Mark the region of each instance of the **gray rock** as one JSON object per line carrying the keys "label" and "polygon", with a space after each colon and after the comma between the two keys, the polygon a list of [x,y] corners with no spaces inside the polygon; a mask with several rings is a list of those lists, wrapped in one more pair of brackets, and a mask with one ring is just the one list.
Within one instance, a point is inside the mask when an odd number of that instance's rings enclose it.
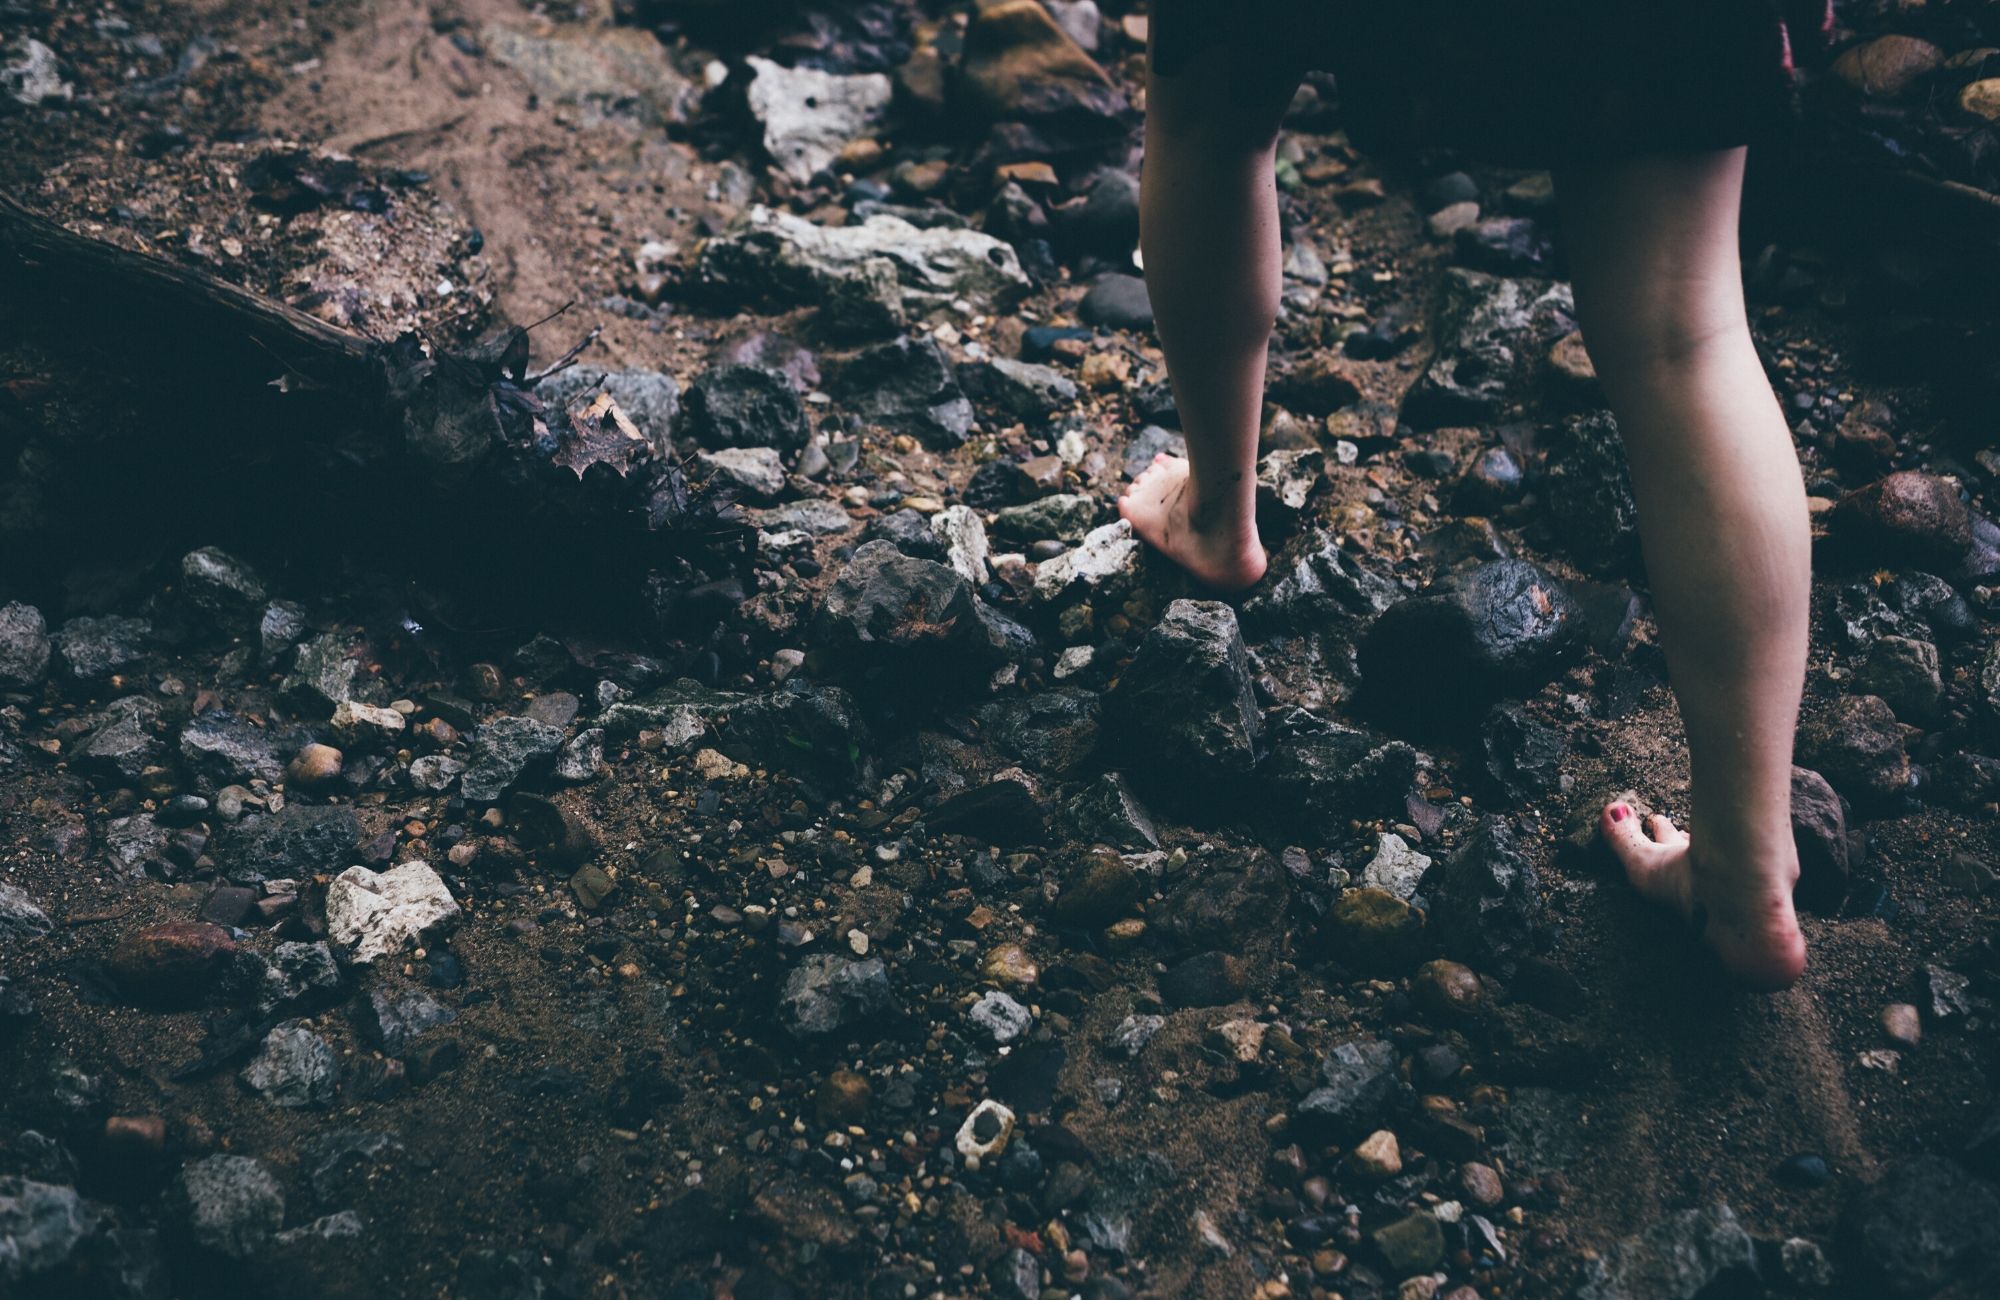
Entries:
{"label": "gray rock", "polygon": [[28,108],[36,108],[52,101],[68,101],[74,96],[74,87],[61,77],[59,60],[54,50],[40,41],[24,35],[7,47],[9,56],[0,66],[0,90],[16,103]]}
{"label": "gray rock", "polygon": [[1185,458],[1187,453],[1186,439],[1182,434],[1154,425],[1148,425],[1131,439],[1124,452],[1123,471],[1126,477],[1135,479],[1151,466],[1157,455],[1164,454]]}
{"label": "gray rock", "polygon": [[0,1283],[25,1286],[60,1273],[70,1264],[85,1241],[98,1230],[99,1216],[73,1187],[48,1184],[19,1177],[0,1177]]}
{"label": "gray rock", "polygon": [[35,685],[44,677],[52,652],[52,645],[43,616],[37,608],[18,602],[12,602],[0,607],[0,686],[17,687]]}
{"label": "gray rock", "polygon": [[748,499],[772,500],[783,494],[786,484],[784,465],[779,452],[771,447],[727,447],[719,449],[698,451],[693,459],[707,481]]}
{"label": "gray rock", "polygon": [[85,682],[100,681],[142,662],[151,651],[153,636],[152,623],[144,619],[113,615],[100,617],[82,616],[68,620],[55,633],[52,639],[57,659],[70,676]]}
{"label": "gray rock", "polygon": [[473,803],[495,803],[534,767],[547,763],[557,752],[565,738],[561,729],[524,717],[503,715],[484,724],[472,735],[470,761],[460,780],[461,794]]}
{"label": "gray rock", "polygon": [[305,634],[308,625],[305,608],[294,601],[278,600],[268,604],[261,617],[259,627],[259,641],[265,660],[275,660],[298,644]]}
{"label": "gray rock", "polygon": [[1392,1045],[1379,1039],[1365,1038],[1337,1045],[1321,1062],[1322,1085],[1311,1091],[1295,1108],[1295,1122],[1335,1140],[1359,1136],[1380,1127],[1408,1104],[1411,1093],[1398,1072],[1397,1053]]}
{"label": "gray rock", "polygon": [[1125,596],[1137,582],[1142,570],[1143,544],[1134,536],[1129,523],[1121,519],[1089,531],[1077,547],[1036,565],[1034,584],[1037,597],[1050,602],[1075,597],[1115,599]]}
{"label": "gray rock", "polygon": [[986,312],[1012,305],[1032,286],[1012,246],[987,234],[948,227],[921,229],[892,215],[877,214],[854,226],[826,227],[760,205],[749,208],[729,231],[705,241],[692,271],[694,284],[730,301],[766,300],[780,305],[815,304],[853,295],[880,301],[888,313],[881,325],[891,326],[905,314],[913,314],[963,298]]}
{"label": "gray rock", "polygon": [[1882,636],[1871,645],[1854,679],[1857,690],[1883,698],[1898,717],[1921,723],[1936,720],[1943,697],[1938,648],[1930,642],[1902,636]]}
{"label": "gray rock", "polygon": [[308,1224],[278,1233],[275,1240],[281,1247],[312,1240],[335,1241],[355,1239],[365,1234],[366,1224],[357,1213],[351,1210],[343,1210],[319,1218]]}
{"label": "gray rock", "polygon": [[1160,622],[1147,634],[1109,699],[1115,720],[1133,741],[1135,755],[1200,777],[1225,778],[1245,775],[1258,758],[1264,729],[1252,686],[1247,654],[1233,609],[1221,602],[1180,599],[1170,604]]}
{"label": "gray rock", "polygon": [[725,364],[712,367],[699,378],[687,395],[686,421],[688,432],[705,448],[769,448],[785,453],[797,453],[810,441],[810,431],[799,395],[790,378],[780,371],[748,364]]}
{"label": "gray rock", "polygon": [[284,778],[285,762],[278,753],[276,742],[268,730],[223,711],[205,713],[189,722],[182,730],[179,745],[182,759],[199,778],[217,787],[257,779],[276,784]]}
{"label": "gray rock", "polygon": [[1440,578],[1422,593],[1407,598],[1383,612],[1365,633],[1358,647],[1360,667],[1367,687],[1424,709],[1458,713],[1509,693],[1522,694],[1540,687],[1580,655],[1587,630],[1581,608],[1556,578],[1525,560],[1499,560]]}
{"label": "gray rock", "polygon": [[188,553],[181,563],[183,593],[196,609],[232,624],[243,623],[260,614],[268,599],[268,591],[262,579],[245,563],[215,547],[204,547]]}
{"label": "gray rock", "polygon": [[1079,839],[1126,849],[1158,849],[1158,834],[1149,813],[1133,792],[1121,773],[1102,773],[1071,799],[1064,810],[1073,834]]}
{"label": "gray rock", "polygon": [[1081,494],[1058,493],[1000,510],[995,517],[995,532],[1003,538],[1021,545],[1048,538],[1077,544],[1091,531],[1096,519],[1099,504],[1096,498]]}
{"label": "gray rock", "polygon": [[1361,880],[1363,884],[1385,891],[1407,901],[1417,892],[1419,883],[1432,864],[1431,858],[1412,849],[1398,834],[1384,832],[1379,835],[1377,852],[1362,871]]}
{"label": "gray rock", "polygon": [[1415,428],[1428,429],[1451,424],[1485,423],[1509,404],[1531,394],[1537,363],[1555,340],[1575,329],[1573,304],[1568,285],[1544,281],[1505,279],[1461,268],[1449,268],[1441,275],[1439,307],[1432,319],[1438,345],[1436,355],[1404,402],[1403,415]]}
{"label": "gray rock", "polygon": [[822,1037],[841,1030],[861,1028],[899,1011],[885,964],[878,958],[856,961],[828,954],[816,954],[803,958],[786,979],[779,998],[781,1019],[789,1031],[801,1037]]}
{"label": "gray rock", "polygon": [[712,719],[727,715],[743,696],[713,690],[689,679],[681,679],[636,698],[616,700],[602,711],[599,721],[609,737],[621,740],[635,739],[641,731],[664,731],[665,748],[676,751],[687,748],[707,734]]}
{"label": "gray rock", "polygon": [[1165,1027],[1166,1021],[1163,1016],[1137,1014],[1129,1015],[1114,1028],[1106,1041],[1109,1047],[1129,1058],[1136,1058],[1159,1032]]}
{"label": "gray rock", "polygon": [[753,75],[745,95],[751,113],[763,127],[763,145],[777,167],[795,182],[803,185],[834,162],[845,145],[875,129],[884,119],[894,91],[890,78],[878,73],[838,75],[810,68],[786,68],[753,54],[745,62]]}
{"label": "gray rock", "polygon": [[838,369],[835,391],[856,418],[894,434],[907,434],[932,450],[948,450],[964,442],[973,428],[974,414],[937,342],[927,336],[915,339],[905,336],[861,350]]}
{"label": "gray rock", "polygon": [[155,733],[160,717],[160,707],[145,696],[128,696],[112,701],[98,716],[97,726],[71,751],[70,764],[79,772],[110,777],[128,783],[136,783],[145,769],[163,764],[166,758],[166,746]]}
{"label": "gray rock", "polygon": [[269,879],[303,879],[319,873],[338,871],[351,864],[363,828],[351,807],[345,805],[323,806],[288,803],[280,811],[246,818],[222,836],[214,852],[227,877],[238,882],[254,882]]}
{"label": "gray rock", "polygon": [[813,498],[754,512],[753,518],[759,528],[767,532],[797,531],[812,536],[836,536],[853,529],[855,521],[843,508],[834,502],[818,498]]}
{"label": "gray rock", "polygon": [[1101,276],[1084,296],[1078,307],[1078,317],[1089,324],[1111,329],[1150,330],[1155,319],[1144,279],[1136,276],[1113,272]]}
{"label": "gray rock", "polygon": [[1425,889],[1431,905],[1431,922],[1452,954],[1474,964],[1510,973],[1516,958],[1544,944],[1548,935],[1538,872],[1504,817],[1486,817],[1443,863]]}
{"label": "gray rock", "polygon": [[360,645],[359,638],[347,633],[335,631],[322,634],[300,644],[297,649],[292,670],[280,683],[280,691],[287,701],[300,710],[327,716],[342,702],[356,698],[361,664],[356,652]]}
{"label": "gray rock", "polygon": [[1836,913],[1844,900],[1860,849],[1858,833],[1849,831],[1847,803],[1818,772],[1794,765],[1791,775],[1791,826],[1799,857],[1800,875],[1795,894],[1799,906],[1823,913]]}
{"label": "gray rock", "polygon": [[1096,752],[1101,736],[1101,702],[1096,693],[1073,686],[1031,694],[1010,694],[981,706],[977,716],[986,739],[1003,753],[1044,771],[1066,772],[1081,766]]}
{"label": "gray rock", "polygon": [[1547,510],[1547,518],[1577,564],[1597,573],[1630,566],[1638,559],[1638,517],[1623,445],[1613,416],[1607,411],[1570,418],[1557,427],[1548,445],[1539,491]]}
{"label": "gray rock", "polygon": [[604,728],[590,728],[581,732],[564,745],[558,755],[554,771],[556,778],[565,782],[580,783],[592,780],[603,770],[606,737]]}
{"label": "gray rock", "polygon": [[420,756],[412,761],[408,770],[412,785],[419,790],[432,793],[443,793],[465,772],[466,764],[460,760],[445,754]]}
{"label": "gray rock", "polygon": [[0,940],[11,946],[48,934],[53,928],[52,921],[24,890],[10,884],[0,883]]}
{"label": "gray rock", "polygon": [[544,35],[497,23],[487,23],[478,29],[478,41],[487,59],[515,71],[543,101],[577,107],[587,118],[628,121],[655,128],[687,120],[698,104],[702,86],[679,72],[648,33],[637,29],[595,31],[556,24]]}
{"label": "gray rock", "polygon": [[846,791],[865,784],[873,771],[866,725],[852,696],[842,689],[793,680],[780,690],[744,698],[730,713],[723,735],[724,747],[731,753],[775,769],[786,771],[809,783]]}
{"label": "gray rock", "polygon": [[1323,476],[1325,454],[1317,448],[1276,450],[1261,456],[1257,466],[1257,505],[1261,516],[1289,521],[1302,510]]}
{"label": "gray rock", "polygon": [[258,1253],[282,1227],[286,1205],[279,1183],[267,1167],[255,1159],[219,1153],[184,1166],[171,1191],[172,1208],[184,1224],[193,1243],[204,1250],[241,1261]]}
{"label": "gray rock", "polygon": [[1360,559],[1345,555],[1337,536],[1317,528],[1305,535],[1289,565],[1273,564],[1275,580],[1244,603],[1243,624],[1261,634],[1296,634],[1344,627],[1388,609],[1406,594],[1396,582],[1365,567]]}
{"label": "gray rock", "polygon": [[378,987],[370,989],[357,1017],[357,1025],[370,1040],[391,1056],[402,1056],[409,1044],[422,1035],[456,1020],[458,1014],[421,988],[407,987],[392,989]]}
{"label": "gray rock", "polygon": [[967,1012],[968,1020],[998,1044],[1010,1043],[1020,1038],[1033,1028],[1034,1016],[1028,1009],[1006,993],[996,990],[987,990]]}
{"label": "gray rock", "polygon": [[536,385],[535,394],[549,407],[545,418],[552,428],[567,425],[566,409],[580,399],[587,402],[600,392],[608,393],[647,439],[657,457],[671,452],[671,438],[681,407],[680,387],[672,375],[663,371],[639,370],[609,371],[593,366],[576,366],[553,374]]}
{"label": "gray rock", "polygon": [[951,505],[931,516],[928,527],[943,548],[942,560],[968,582],[976,587],[986,581],[990,549],[984,525],[977,512],[964,505]]}
{"label": "gray rock", "polygon": [[984,604],[961,575],[943,565],[905,555],[889,542],[877,539],[859,547],[826,592],[812,625],[814,639],[836,657],[880,671],[924,671],[961,677],[980,675],[1003,663],[1022,659],[1034,646],[1032,633]]}
{"label": "gray rock", "polygon": [[1799,762],[1821,773],[1833,788],[1862,808],[1886,808],[1909,792],[1912,772],[1904,738],[1893,710],[1879,696],[1841,696],[1807,719],[1798,729]]}
{"label": "gray rock", "polygon": [[1728,1205],[1720,1203],[1669,1215],[1637,1235],[1620,1241],[1600,1258],[1586,1262],[1585,1280],[1576,1293],[1578,1300],[1692,1300],[1721,1279],[1737,1275],[1750,1282],[1755,1270],[1755,1244]]}
{"label": "gray rock", "polygon": [[1075,404],[1080,393],[1075,382],[1051,366],[998,357],[959,365],[957,374],[961,387],[974,402],[998,411],[1001,415],[1024,424],[1035,424]]}
{"label": "gray rock", "polygon": [[105,825],[103,837],[107,857],[127,875],[137,876],[162,864],[169,837],[167,829],[159,826],[152,815],[140,813],[114,819]]}
{"label": "gray rock", "polygon": [[258,1014],[267,1017],[282,1012],[304,1013],[336,1001],[344,988],[344,980],[331,948],[324,942],[288,942],[278,943],[264,967],[256,992]]}
{"label": "gray rock", "polygon": [[243,1085],[274,1105],[288,1109],[324,1108],[331,1105],[336,1095],[339,1071],[338,1059],[332,1047],[317,1034],[294,1022],[271,1029],[257,1054],[238,1076]]}

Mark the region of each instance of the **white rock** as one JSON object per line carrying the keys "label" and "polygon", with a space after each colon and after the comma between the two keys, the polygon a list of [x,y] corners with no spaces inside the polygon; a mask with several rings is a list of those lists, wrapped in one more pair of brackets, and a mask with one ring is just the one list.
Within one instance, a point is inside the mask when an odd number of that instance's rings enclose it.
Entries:
{"label": "white rock", "polygon": [[1015,1114],[1007,1107],[990,1099],[981,1101],[967,1117],[955,1136],[955,1148],[965,1160],[968,1169],[977,1170],[982,1161],[1002,1152],[1010,1139],[1015,1123]]}
{"label": "white rock", "polygon": [[1094,661],[1096,652],[1094,647],[1086,645],[1066,647],[1061,653],[1053,669],[1053,677],[1059,681],[1066,680],[1087,670]]}
{"label": "white rock", "polygon": [[1421,878],[1431,865],[1432,859],[1414,850],[1398,834],[1385,832],[1380,835],[1377,853],[1362,871],[1362,883],[1391,893],[1406,901],[1415,893]]}
{"label": "white rock", "polygon": [[968,1010],[968,1019],[999,1044],[1011,1043],[1033,1028],[1034,1015],[1015,999],[1004,992],[989,989]]}
{"label": "white rock", "polygon": [[30,37],[25,37],[12,50],[12,57],[0,65],[0,89],[21,105],[35,107],[49,100],[69,101],[73,96],[73,87],[60,76],[56,54],[50,47]]}
{"label": "white rock", "polygon": [[977,586],[986,582],[989,545],[983,522],[975,511],[963,505],[952,505],[931,516],[930,522],[933,532],[946,546],[948,564],[969,582]]}
{"label": "white rock", "polygon": [[984,308],[1017,298],[1033,288],[1011,245],[978,231],[941,227],[921,229],[889,214],[876,214],[857,226],[821,226],[792,214],[754,204],[730,230],[705,242],[696,262],[696,277],[732,281],[741,268],[754,267],[759,279],[774,284],[802,282],[817,287],[801,301],[815,301],[830,288],[864,274],[871,261],[886,261],[894,272],[898,293],[906,311],[948,306],[959,297]]}
{"label": "white rock", "polygon": [[695,462],[707,475],[739,488],[751,496],[768,499],[775,498],[783,492],[786,480],[781,455],[774,447],[738,447],[697,451]]}
{"label": "white rock", "polygon": [[893,95],[893,82],[885,74],[837,75],[810,68],[787,68],[755,55],[745,60],[754,75],[746,93],[750,111],[764,127],[764,146],[782,171],[801,185],[832,164],[846,144],[869,133],[883,119]]}
{"label": "white rock", "polygon": [[357,865],[338,875],[328,888],[326,908],[329,937],[345,950],[349,960],[366,965],[413,945],[424,933],[457,923],[462,911],[439,875],[423,861],[412,861],[379,873]]}
{"label": "white rock", "polygon": [[376,706],[348,699],[337,706],[331,720],[334,731],[347,744],[369,741],[388,741],[403,732],[407,724],[405,717],[395,709]]}
{"label": "white rock", "polygon": [[1087,592],[1120,595],[1138,578],[1143,544],[1133,535],[1129,523],[1122,519],[1092,530],[1078,546],[1038,565],[1035,574],[1035,590],[1041,599],[1054,600],[1080,584]]}

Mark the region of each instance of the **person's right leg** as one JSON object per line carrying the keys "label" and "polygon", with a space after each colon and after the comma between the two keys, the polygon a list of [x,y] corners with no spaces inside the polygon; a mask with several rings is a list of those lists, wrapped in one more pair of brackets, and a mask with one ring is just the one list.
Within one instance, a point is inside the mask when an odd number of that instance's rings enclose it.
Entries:
{"label": "person's right leg", "polygon": [[1661,817],[1643,830],[1630,806],[1613,803],[1602,814],[1602,831],[1639,890],[1694,920],[1729,971],[1758,988],[1784,988],[1803,971],[1806,950],[1790,900],[1798,869],[1789,816],[1791,755],[1807,650],[1811,544],[1802,477],[1788,429],[1750,337],[1742,291],[1737,228],[1745,151],[1648,157],[1558,175],[1558,188],[1581,331],[1618,421],[1628,456],[1653,603],[1691,754],[1693,839]]}

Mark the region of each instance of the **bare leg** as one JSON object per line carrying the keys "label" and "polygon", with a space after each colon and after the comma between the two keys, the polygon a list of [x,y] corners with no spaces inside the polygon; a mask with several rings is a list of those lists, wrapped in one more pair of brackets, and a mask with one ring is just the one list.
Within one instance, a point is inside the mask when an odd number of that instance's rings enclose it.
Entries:
{"label": "bare leg", "polygon": [[1645,158],[1559,177],[1559,186],[1582,332],[1614,409],[1628,454],[1653,602],[1691,750],[1693,839],[1658,816],[1643,830],[1629,805],[1613,804],[1602,813],[1602,831],[1640,891],[1689,915],[1732,974],[1760,988],[1786,987],[1802,972],[1806,954],[1790,898],[1799,871],[1788,819],[1791,753],[1807,651],[1810,547],[1802,477],[1787,427],[1753,347],[1742,294],[1737,225],[1745,151]]}
{"label": "bare leg", "polygon": [[1159,457],[1120,500],[1120,511],[1137,533],[1207,585],[1226,591],[1246,589],[1262,577],[1267,561],[1255,527],[1255,465],[1267,351],[1281,289],[1281,248],[1273,166],[1278,130],[1297,79],[1274,76],[1261,81],[1233,76],[1225,50],[1206,51],[1175,76],[1149,78],[1142,192],[1142,245],[1150,297],[1188,447],[1188,459]]}

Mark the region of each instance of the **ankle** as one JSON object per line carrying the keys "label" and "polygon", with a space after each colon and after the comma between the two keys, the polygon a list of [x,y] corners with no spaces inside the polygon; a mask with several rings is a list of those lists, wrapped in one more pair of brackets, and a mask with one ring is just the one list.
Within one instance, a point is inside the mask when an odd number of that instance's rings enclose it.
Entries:
{"label": "ankle", "polygon": [[1211,497],[1203,494],[1195,481],[1190,478],[1186,496],[1189,527],[1195,532],[1215,540],[1254,542],[1258,539],[1254,503],[1254,494],[1230,491]]}

